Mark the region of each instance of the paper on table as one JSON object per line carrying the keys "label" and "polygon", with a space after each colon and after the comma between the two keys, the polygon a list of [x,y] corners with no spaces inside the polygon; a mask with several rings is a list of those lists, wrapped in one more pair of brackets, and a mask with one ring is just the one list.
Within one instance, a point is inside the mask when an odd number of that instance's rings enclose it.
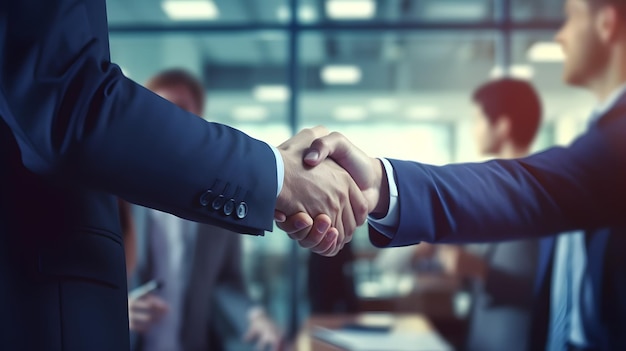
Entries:
{"label": "paper on table", "polygon": [[313,332],[314,337],[326,342],[351,351],[451,351],[454,349],[435,332],[378,332],[366,331],[344,330],[334,330],[318,327]]}

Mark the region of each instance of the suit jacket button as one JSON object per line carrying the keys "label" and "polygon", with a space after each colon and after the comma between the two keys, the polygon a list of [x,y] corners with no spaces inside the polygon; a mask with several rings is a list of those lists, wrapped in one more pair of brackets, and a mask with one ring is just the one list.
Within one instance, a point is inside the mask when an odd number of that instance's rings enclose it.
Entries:
{"label": "suit jacket button", "polygon": [[230,216],[234,211],[236,206],[235,200],[233,199],[229,199],[224,205],[223,209],[224,213],[226,216]]}
{"label": "suit jacket button", "polygon": [[225,197],[222,195],[220,195],[214,199],[212,203],[212,208],[217,211],[218,210],[220,210],[224,204],[225,200]]}
{"label": "suit jacket button", "polygon": [[246,203],[245,202],[241,202],[237,208],[237,217],[240,219],[242,219],[246,217],[248,212],[248,208]]}
{"label": "suit jacket button", "polygon": [[212,195],[212,190],[208,190],[202,194],[199,201],[201,206],[205,207],[209,205],[210,201],[211,193]]}

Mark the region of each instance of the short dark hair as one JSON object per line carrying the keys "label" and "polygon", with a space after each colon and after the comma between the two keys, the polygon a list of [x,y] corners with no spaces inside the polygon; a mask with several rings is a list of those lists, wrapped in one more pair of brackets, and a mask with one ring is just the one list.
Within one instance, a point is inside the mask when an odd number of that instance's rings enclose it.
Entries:
{"label": "short dark hair", "polygon": [[525,81],[511,78],[502,78],[484,84],[475,90],[472,98],[482,109],[490,124],[494,124],[500,118],[507,116],[511,121],[512,139],[515,144],[521,146],[529,146],[534,139],[541,121],[542,108],[540,99],[536,91],[531,84]]}
{"label": "short dark hair", "polygon": [[624,18],[626,18],[626,2],[623,0],[584,0],[586,1],[590,4],[592,8],[596,9],[602,6],[607,5],[614,6],[619,12],[622,16]]}
{"label": "short dark hair", "polygon": [[205,104],[205,91],[204,86],[201,81],[188,71],[180,68],[175,68],[171,69],[165,70],[152,77],[146,84],[146,87],[152,91],[165,87],[170,87],[178,85],[182,85],[188,88],[191,93],[199,111],[203,111]]}

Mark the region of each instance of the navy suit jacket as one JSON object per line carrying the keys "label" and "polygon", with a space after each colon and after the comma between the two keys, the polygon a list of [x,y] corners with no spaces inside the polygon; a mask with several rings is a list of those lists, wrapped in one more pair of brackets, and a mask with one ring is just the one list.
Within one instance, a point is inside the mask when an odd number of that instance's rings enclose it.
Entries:
{"label": "navy suit jacket", "polygon": [[[119,68],[110,62],[105,0],[0,0],[0,312],[0,350],[107,350],[129,349],[125,263],[115,194],[136,203],[170,212],[188,219],[214,224],[237,232],[259,234],[272,229],[277,186],[274,154],[267,145],[226,126],[206,122],[166,101],[123,76]],[[232,199],[242,206],[242,219],[234,214],[226,215],[222,208],[223,200]],[[216,210],[210,205],[217,196]]]}
{"label": "navy suit jacket", "polygon": [[[496,160],[481,164],[457,164],[438,167],[414,162],[391,160],[399,193],[399,224],[388,231],[394,236],[390,240],[370,226],[370,239],[377,246],[398,246],[414,244],[420,241],[457,243],[508,240],[531,236],[540,237],[578,229],[586,230],[588,268],[600,323],[586,326],[592,329],[602,350],[626,350],[626,96],[622,96],[615,106],[590,127],[588,131],[567,148],[557,147],[519,160]],[[544,345],[548,310],[552,249],[549,244],[544,244],[537,287],[539,315],[543,316],[543,324],[534,323],[538,331],[534,345]]]}

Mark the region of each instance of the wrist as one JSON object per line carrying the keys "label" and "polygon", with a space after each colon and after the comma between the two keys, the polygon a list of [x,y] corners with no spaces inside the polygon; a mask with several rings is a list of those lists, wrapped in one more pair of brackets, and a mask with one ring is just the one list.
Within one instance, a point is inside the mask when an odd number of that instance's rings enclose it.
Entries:
{"label": "wrist", "polygon": [[382,163],[379,159],[373,158],[371,160],[374,177],[373,190],[373,196],[372,200],[373,208],[370,208],[370,213],[373,217],[382,218],[389,212],[389,185],[386,172]]}

